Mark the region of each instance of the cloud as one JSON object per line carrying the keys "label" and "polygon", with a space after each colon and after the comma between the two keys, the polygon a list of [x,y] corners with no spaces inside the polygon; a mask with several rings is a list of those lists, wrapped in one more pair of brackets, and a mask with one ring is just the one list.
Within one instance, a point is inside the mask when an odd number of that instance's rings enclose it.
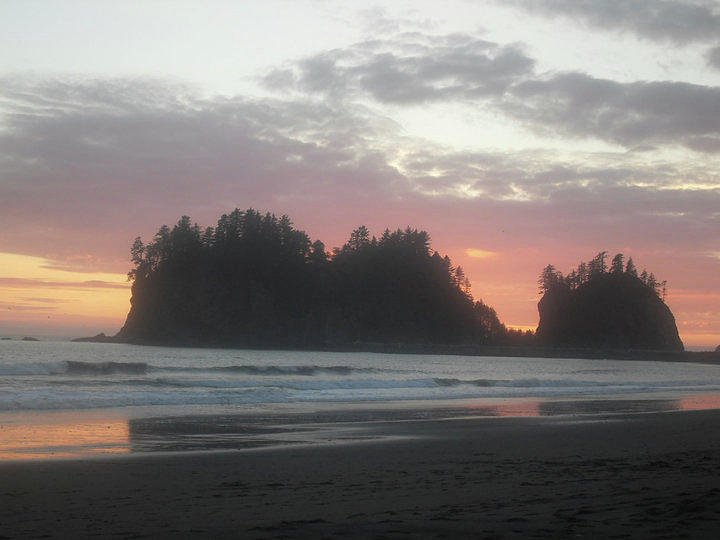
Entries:
{"label": "cloud", "polygon": [[299,92],[311,96],[321,95],[334,102],[348,104],[370,98],[379,103],[400,106],[413,106],[431,102],[460,103],[494,112],[500,111],[511,119],[520,121],[543,136],[594,138],[631,148],[645,149],[663,145],[680,145],[697,152],[710,154],[720,152],[720,87],[669,81],[618,82],[594,77],[580,72],[537,74],[534,69],[534,60],[525,55],[516,45],[502,45],[459,34],[435,36],[414,31],[390,39],[366,42],[317,54],[270,72],[263,83],[272,89]]}
{"label": "cloud", "polygon": [[[202,225],[212,225],[223,211],[250,206],[292,216],[298,226],[331,246],[340,245],[354,227],[364,223],[374,231],[410,225],[430,231],[434,247],[460,263],[473,281],[476,295],[491,303],[502,300],[514,316],[508,322],[534,322],[534,275],[549,262],[568,268],[601,249],[630,250],[639,264],[662,269],[672,288],[692,289],[700,282],[717,289],[716,260],[704,255],[717,249],[720,196],[718,164],[702,153],[699,159],[666,158],[661,152],[564,153],[535,149],[517,151],[455,150],[405,136],[397,124],[350,99],[337,101],[290,93],[286,98],[200,97],[190,89],[157,81],[107,80],[31,80],[6,78],[0,85],[0,243],[4,251],[52,257],[57,268],[79,270],[86,266],[120,273],[128,270],[128,250],[134,236],[150,237],[160,226],[187,214]],[[616,111],[623,127],[606,136],[629,145],[677,140],[687,145],[715,137],[714,128],[663,131],[664,116],[701,115],[694,107],[706,110],[707,87],[672,87],[680,94],[699,91],[696,103],[671,102],[687,110],[664,112],[644,82],[631,92],[627,85],[602,80],[560,81],[562,74],[539,77],[531,73],[520,76],[499,94],[471,103],[488,103],[533,126],[545,125],[554,133],[603,137],[591,115],[575,119],[552,107],[554,102],[585,103],[590,111]],[[128,288],[127,284],[87,281],[78,283],[2,278],[0,286],[16,288]],[[629,124],[653,121],[661,134],[627,135]],[[499,256],[477,260],[464,250],[476,245]],[[495,291],[508,283],[516,290],[515,301]],[[633,117],[623,120],[620,109]]]}
{"label": "cloud", "polygon": [[712,48],[708,50],[706,54],[707,64],[711,67],[715,69],[720,70],[720,46]]}
{"label": "cloud", "polygon": [[73,302],[73,300],[56,298],[36,297],[26,297],[20,299],[22,300],[34,303],[45,303],[52,304]]}
{"label": "cloud", "polygon": [[[131,284],[124,284],[114,283],[97,280],[92,280],[80,282],[68,282],[48,281],[36,279],[16,278],[4,278],[0,277],[0,287],[19,288],[48,288],[55,289],[59,288],[80,289],[129,289]],[[50,301],[50,299],[42,299],[36,298],[35,301]]]}
{"label": "cloud", "polygon": [[419,32],[401,34],[392,39],[363,42],[344,49],[336,49],[305,58],[290,66],[271,71],[263,80],[266,87],[276,90],[294,90],[341,99],[354,95],[367,94],[380,102],[401,105],[413,105],[444,100],[471,100],[500,95],[518,78],[531,73],[535,62],[516,45],[500,45],[463,34],[435,36]]}
{"label": "cloud", "polygon": [[42,306],[19,304],[0,304],[0,310],[21,311],[27,311],[31,312],[42,311],[53,311],[57,309],[56,307],[52,306]]}
{"label": "cloud", "polygon": [[720,88],[677,82],[646,82],[622,83],[573,72],[559,74],[545,78],[520,82],[511,88],[500,107],[508,114],[550,134],[556,131],[564,135],[576,135],[594,137],[629,147],[651,144],[679,144],[704,152],[720,152],[720,117],[716,113],[720,108]]}
{"label": "cloud", "polygon": [[[107,271],[126,272],[128,247],[136,235],[151,236],[159,226],[187,214],[203,225],[212,225],[220,214],[238,206],[289,214],[299,226],[332,246],[341,244],[354,226],[364,223],[376,231],[409,225],[429,229],[438,248],[465,258],[467,246],[483,245],[483,250],[505,254],[509,246],[541,252],[562,244],[575,259],[616,239],[646,249],[717,250],[710,240],[717,237],[717,210],[720,206],[717,169],[705,162],[666,162],[637,153],[577,154],[569,157],[548,151],[456,151],[402,136],[393,122],[349,101],[338,104],[294,96],[287,99],[199,98],[190,89],[158,83],[119,81],[13,81],[2,86],[4,120],[0,137],[0,242],[4,250],[43,256],[53,253],[60,268],[107,265]],[[506,113],[536,125],[544,122],[556,132],[594,134],[595,127],[588,118],[575,119],[553,109],[553,100],[582,100],[598,110],[609,105],[627,108],[624,86],[590,79],[583,82],[601,91],[578,90],[573,82],[567,88],[551,77],[542,86],[525,89],[524,109],[512,110],[521,94],[513,94]],[[104,286],[100,283],[64,284],[5,280],[0,286]],[[619,130],[628,145],[643,139],[667,140],[658,136],[629,137]],[[527,271],[535,263],[529,260],[519,273]],[[538,253],[538,268],[547,263]],[[495,265],[512,258],[496,257]]]}
{"label": "cloud", "polygon": [[437,27],[437,22],[427,18],[420,19],[417,12],[413,11],[399,16],[390,16],[384,8],[377,6],[362,10],[358,14],[364,35],[377,35],[384,36],[402,31],[420,29],[427,31]]}
{"label": "cloud", "polygon": [[[54,256],[62,267],[81,265],[115,271],[127,265],[127,246],[137,234],[151,234],[163,223],[174,222],[183,212],[212,225],[220,213],[234,207],[260,206],[281,212],[294,201],[312,199],[315,205],[325,201],[362,200],[370,190],[377,197],[403,178],[383,159],[373,142],[396,129],[392,122],[374,116],[358,106],[337,107],[310,101],[234,98],[201,99],[190,89],[156,81],[103,79],[80,81],[7,78],[0,81],[0,243],[6,251]],[[96,260],[77,258],[91,252]]]}
{"label": "cloud", "polygon": [[683,44],[717,39],[720,34],[720,8],[716,2],[708,0],[683,1],[667,0],[513,0],[512,4],[532,12],[549,17],[562,16],[580,19],[589,26],[607,30],[627,31],[645,39]]}

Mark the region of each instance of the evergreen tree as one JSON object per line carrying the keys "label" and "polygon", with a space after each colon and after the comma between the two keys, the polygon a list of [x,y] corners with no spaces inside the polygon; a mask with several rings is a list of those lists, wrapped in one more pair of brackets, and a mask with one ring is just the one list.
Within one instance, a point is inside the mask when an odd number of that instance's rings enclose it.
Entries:
{"label": "evergreen tree", "polygon": [[562,278],[562,274],[560,274],[552,264],[548,264],[542,271],[538,279],[539,288],[541,293],[546,293],[552,290],[558,286]]}
{"label": "evergreen tree", "polygon": [[617,253],[614,257],[611,262],[610,273],[616,275],[620,274],[624,272],[624,255],[621,253]]}
{"label": "evergreen tree", "polygon": [[635,266],[632,257],[629,257],[627,263],[625,270],[625,274],[626,273],[634,277],[638,276],[636,267]]}
{"label": "evergreen tree", "polygon": [[[144,245],[139,237],[130,250],[134,268],[128,276],[134,281],[132,308],[123,332],[126,337],[142,337],[158,341],[225,344],[301,346],[359,342],[499,343],[512,338],[490,307],[472,300],[469,281],[461,267],[455,268],[449,258],[431,250],[428,232],[410,228],[385,231],[377,240],[364,225],[354,230],[344,246],[334,249],[330,257],[321,241],[312,242],[305,232],[295,229],[289,217],[236,209],[219,217],[217,225],[203,230],[184,215],[172,229],[163,225],[150,243]],[[528,337],[520,334],[516,338],[527,341]]]}
{"label": "evergreen tree", "polygon": [[602,251],[597,254],[588,264],[589,273],[589,277],[593,278],[606,272],[607,268],[605,260],[607,255],[607,251]]}
{"label": "evergreen tree", "polygon": [[589,276],[589,271],[586,262],[581,262],[578,266],[577,270],[578,282],[578,286],[584,283],[588,280]]}
{"label": "evergreen tree", "polygon": [[365,225],[361,225],[361,226],[354,230],[353,230],[347,243],[345,244],[344,249],[351,251],[358,251],[364,247],[368,246],[370,243],[370,235],[369,231]]}

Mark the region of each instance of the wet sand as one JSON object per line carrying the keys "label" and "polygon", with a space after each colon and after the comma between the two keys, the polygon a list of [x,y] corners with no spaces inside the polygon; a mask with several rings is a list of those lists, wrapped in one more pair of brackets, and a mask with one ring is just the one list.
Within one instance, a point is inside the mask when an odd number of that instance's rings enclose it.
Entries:
{"label": "wet sand", "polygon": [[685,411],[596,416],[570,416],[527,418],[475,418],[386,421],[365,424],[353,436],[357,442],[305,445],[216,453],[175,453],[84,460],[0,462],[0,538],[334,538],[339,537],[362,538],[712,538],[720,528],[720,411]]}

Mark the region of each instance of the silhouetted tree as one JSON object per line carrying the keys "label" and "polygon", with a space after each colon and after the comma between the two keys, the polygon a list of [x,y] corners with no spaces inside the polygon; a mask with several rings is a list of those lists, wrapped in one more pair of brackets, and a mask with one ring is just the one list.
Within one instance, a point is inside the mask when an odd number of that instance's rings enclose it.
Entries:
{"label": "silhouetted tree", "polygon": [[220,217],[216,226],[202,230],[185,215],[171,229],[164,225],[146,246],[139,237],[131,247],[133,291],[132,309],[122,333],[137,338],[219,344],[301,346],[359,342],[501,343],[510,338],[494,310],[470,297],[470,283],[461,267],[454,268],[450,259],[431,250],[428,232],[410,228],[384,231],[379,240],[372,236],[365,225],[353,230],[346,244],[328,254],[322,241],[312,242],[305,232],[295,229],[288,216],[277,217],[269,213],[262,214],[251,208],[244,211],[237,209]]}
{"label": "silhouetted tree", "polygon": [[634,277],[638,276],[636,267],[635,266],[632,257],[628,257],[627,264],[624,272]]}
{"label": "silhouetted tree", "polygon": [[654,274],[643,270],[639,278],[631,258],[623,270],[623,256],[619,253],[613,258],[609,272],[605,272],[604,258],[607,252],[600,252],[587,265],[589,270],[584,280],[578,277],[585,274],[582,262],[566,279],[551,265],[546,266],[540,275],[539,281],[543,295],[538,305],[541,317],[536,337],[540,343],[556,346],[604,347],[632,348],[636,347],[675,350],[682,350],[682,346],[673,317],[669,309],[663,302],[666,295],[666,281],[658,282]]}
{"label": "silhouetted tree", "polygon": [[597,254],[588,264],[589,275],[591,279],[592,278],[598,275],[602,274],[606,272],[607,268],[605,260],[606,260],[607,252],[603,251]]}
{"label": "silhouetted tree", "polygon": [[622,253],[619,253],[614,256],[611,263],[610,272],[612,274],[620,274],[624,272],[624,257]]}
{"label": "silhouetted tree", "polygon": [[657,295],[658,293],[658,286],[657,281],[653,273],[651,272],[648,277],[646,282],[647,286],[653,290]]}
{"label": "silhouetted tree", "polygon": [[577,270],[578,280],[578,285],[586,282],[589,277],[589,273],[586,262],[581,262],[578,266]]}
{"label": "silhouetted tree", "polygon": [[542,271],[538,279],[538,283],[540,291],[543,294],[557,287],[562,279],[562,274],[560,274],[552,264],[548,264]]}
{"label": "silhouetted tree", "polygon": [[370,235],[369,231],[365,225],[361,225],[361,226],[354,230],[352,232],[348,241],[345,246],[349,250],[354,251],[358,251],[364,247],[368,246],[370,243]]}

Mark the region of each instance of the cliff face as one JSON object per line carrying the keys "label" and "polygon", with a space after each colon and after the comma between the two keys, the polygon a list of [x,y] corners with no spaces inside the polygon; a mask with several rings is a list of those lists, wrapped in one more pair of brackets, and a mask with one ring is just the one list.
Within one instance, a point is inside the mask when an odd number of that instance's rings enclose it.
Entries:
{"label": "cliff face", "polygon": [[573,290],[564,287],[560,287],[547,291],[538,304],[540,319],[536,335],[539,344],[554,347],[569,347],[682,351],[683,347],[672,312],[653,290],[636,277],[626,274],[603,274]]}

